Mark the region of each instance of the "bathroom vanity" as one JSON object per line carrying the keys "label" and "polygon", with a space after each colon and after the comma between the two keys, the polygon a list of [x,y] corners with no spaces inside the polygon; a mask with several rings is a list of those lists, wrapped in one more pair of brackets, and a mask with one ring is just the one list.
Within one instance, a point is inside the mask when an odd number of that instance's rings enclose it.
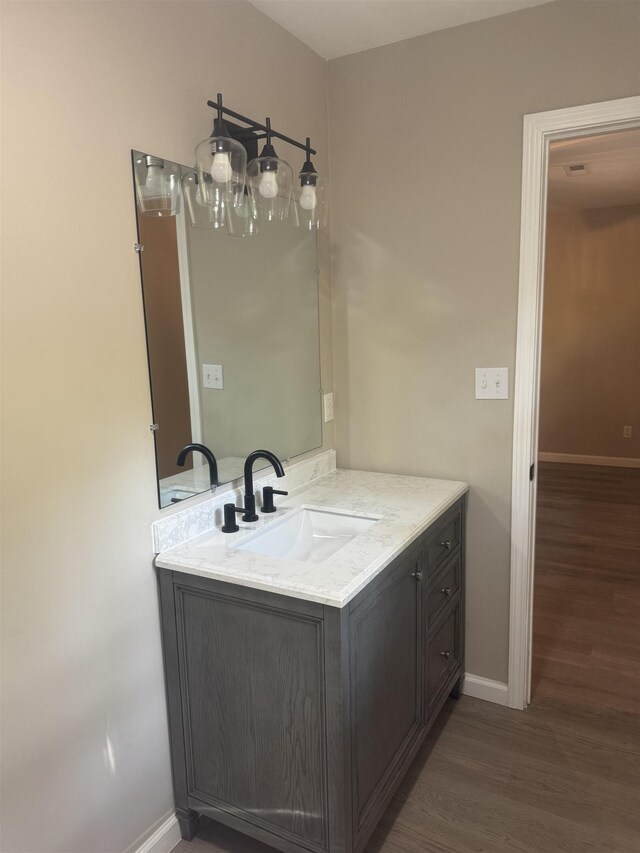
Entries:
{"label": "bathroom vanity", "polygon": [[[160,554],[158,560],[175,795],[183,838],[193,838],[199,815],[206,815],[287,853],[360,853],[448,696],[458,694],[464,669],[464,523],[466,483],[349,471],[335,471],[290,494],[272,515],[229,536],[213,530]],[[249,550],[257,528],[275,525],[304,508],[372,521],[327,557],[286,558]]]}

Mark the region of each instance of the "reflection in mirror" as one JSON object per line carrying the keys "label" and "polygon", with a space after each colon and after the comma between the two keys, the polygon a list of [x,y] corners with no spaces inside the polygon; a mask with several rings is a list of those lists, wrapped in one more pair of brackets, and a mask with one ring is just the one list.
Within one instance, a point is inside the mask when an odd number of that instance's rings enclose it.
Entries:
{"label": "reflection in mirror", "polygon": [[[191,228],[184,202],[175,216],[148,216],[136,207],[145,316],[160,507],[164,507],[209,489],[209,465],[199,452],[188,455],[183,468],[177,465],[178,452],[192,441],[208,446],[217,459],[219,485],[240,477],[246,454],[261,446],[285,460],[322,445],[316,243],[315,233],[295,228],[292,219],[265,224],[257,235],[241,239],[227,235],[226,229]],[[144,154],[133,152],[134,162]],[[183,176],[192,170],[182,166]]]}

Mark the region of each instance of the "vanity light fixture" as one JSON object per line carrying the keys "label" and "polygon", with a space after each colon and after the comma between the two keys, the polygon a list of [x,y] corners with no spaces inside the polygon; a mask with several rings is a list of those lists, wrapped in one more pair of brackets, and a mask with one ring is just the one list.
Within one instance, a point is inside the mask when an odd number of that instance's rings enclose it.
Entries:
{"label": "vanity light fixture", "polygon": [[[226,146],[221,153],[226,153],[230,142],[250,150],[257,139],[265,139],[266,143],[260,155],[251,159],[246,169],[246,183],[248,194],[245,188],[245,175],[232,169],[233,174],[219,203],[224,209],[229,234],[244,236],[256,233],[255,225],[247,224],[247,210],[254,222],[282,220],[287,218],[292,194],[293,171],[289,163],[278,157],[271,141],[275,138],[306,152],[306,159],[298,177],[299,183],[295,195],[296,225],[311,230],[324,227],[327,217],[327,196],[324,182],[311,161],[311,156],[317,153],[310,145],[309,137],[304,144],[273,129],[269,117],[264,125],[223,105],[222,95],[218,93],[217,100],[207,102],[218,114],[212,138],[202,141],[196,150],[198,176],[209,168],[212,178],[212,190],[215,194],[216,175],[221,178],[229,174],[225,161],[219,160],[216,165],[211,158],[211,144],[223,124],[222,115],[241,121],[247,128],[232,124],[230,132],[227,128]],[[201,165],[203,150],[209,159]],[[232,167],[234,159],[229,154]]]}
{"label": "vanity light fixture", "polygon": [[175,216],[179,208],[180,166],[176,163],[146,154],[140,154],[134,158],[134,169],[136,192],[139,210],[144,215],[161,217],[170,216]]}
{"label": "vanity light fixture", "polygon": [[[251,236],[258,233],[258,221],[285,220],[288,216],[292,192],[293,171],[289,163],[278,157],[272,144],[273,137],[306,151],[306,158],[299,175],[295,195],[295,217],[297,226],[312,230],[323,227],[327,217],[326,188],[310,157],[316,154],[307,136],[304,144],[273,129],[269,117],[264,125],[223,106],[222,94],[218,93],[216,102],[208,101],[208,105],[217,111],[212,134],[196,146],[196,166],[181,178],[181,168],[177,163],[134,151],[135,186],[139,212],[149,216],[175,216],[179,210],[180,188],[185,198],[185,205],[192,228],[226,228],[229,234],[235,236]],[[246,127],[224,123],[223,114],[240,120]],[[262,152],[255,158],[257,139],[267,139]],[[247,150],[253,158],[247,167]]]}
{"label": "vanity light fixture", "polygon": [[296,189],[296,199],[295,212],[296,226],[312,230],[324,227],[326,223],[326,194],[324,182],[311,160],[310,138],[306,138],[306,159],[298,177],[299,183]]}
{"label": "vanity light fixture", "polygon": [[[213,208],[223,208],[225,204],[232,203],[240,185],[244,189],[247,158],[246,149],[242,144],[232,137],[223,119],[222,95],[218,93],[217,102],[213,105],[217,110],[217,116],[214,122],[212,135],[198,144],[195,151],[196,157],[196,169],[207,201]],[[211,178],[210,182],[206,182],[207,176]]]}
{"label": "vanity light fixture", "polygon": [[247,170],[247,179],[249,190],[253,217],[259,220],[266,221],[283,220],[287,218],[289,210],[293,177],[293,170],[289,164],[278,157],[271,142],[272,135],[270,117],[265,121],[266,131],[266,142],[260,155],[249,163]]}

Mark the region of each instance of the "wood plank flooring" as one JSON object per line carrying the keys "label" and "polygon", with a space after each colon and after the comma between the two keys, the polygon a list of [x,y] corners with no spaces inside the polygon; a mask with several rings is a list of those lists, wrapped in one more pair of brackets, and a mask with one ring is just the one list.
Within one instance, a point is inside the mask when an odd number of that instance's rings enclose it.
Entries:
{"label": "wood plank flooring", "polygon": [[599,708],[637,713],[640,709],[640,631],[638,627],[640,612],[640,469],[631,469],[548,463],[541,463],[539,472],[534,605],[532,697],[552,699]]}
{"label": "wood plank flooring", "polygon": [[[538,558],[536,569],[533,702],[526,712],[514,711],[464,696],[457,702],[450,700],[368,844],[365,853],[638,853],[640,849],[640,714],[638,632],[640,557],[640,470],[541,464],[539,490]],[[273,853],[272,849],[204,819],[197,838],[174,847],[174,853]]]}

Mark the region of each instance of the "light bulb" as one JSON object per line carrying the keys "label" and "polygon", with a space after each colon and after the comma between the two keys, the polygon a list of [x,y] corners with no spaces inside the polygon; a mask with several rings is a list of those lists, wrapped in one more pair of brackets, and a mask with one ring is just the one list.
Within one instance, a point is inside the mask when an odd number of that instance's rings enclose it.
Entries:
{"label": "light bulb", "polygon": [[316,206],[317,202],[316,189],[314,185],[307,184],[302,187],[299,199],[299,206],[305,210],[312,211]]}
{"label": "light bulb", "polygon": [[265,198],[275,198],[278,194],[278,185],[275,171],[269,170],[265,170],[262,174],[258,188],[261,196]]}
{"label": "light bulb", "polygon": [[216,152],[214,155],[211,168],[211,175],[214,180],[219,183],[227,183],[232,179],[233,172],[229,156],[229,154],[225,152]]}

